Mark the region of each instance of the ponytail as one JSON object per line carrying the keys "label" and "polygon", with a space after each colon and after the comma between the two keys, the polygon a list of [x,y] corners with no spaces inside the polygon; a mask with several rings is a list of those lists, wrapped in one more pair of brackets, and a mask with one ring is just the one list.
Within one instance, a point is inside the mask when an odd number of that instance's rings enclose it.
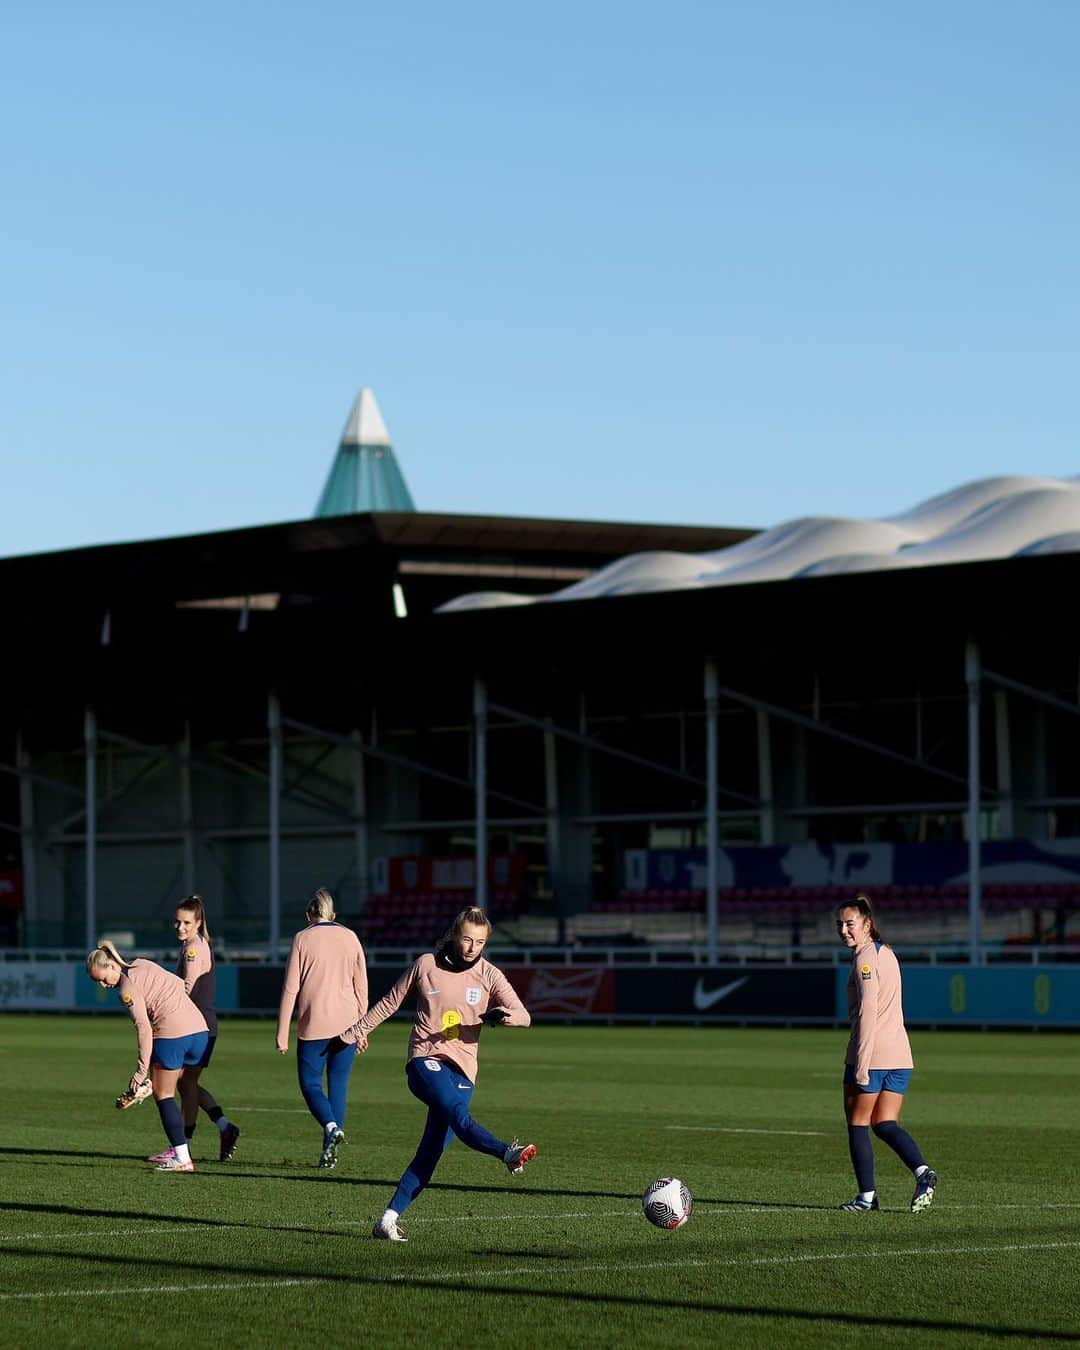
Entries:
{"label": "ponytail", "polygon": [[334,900],[329,890],[325,888],[319,888],[312,896],[306,909],[306,914],[310,920],[331,921],[335,918]]}
{"label": "ponytail", "polygon": [[95,972],[102,969],[110,962],[117,964],[122,970],[130,969],[130,963],[124,960],[113,943],[109,939],[101,938],[97,947],[89,953],[86,959],[86,972],[93,977]]}

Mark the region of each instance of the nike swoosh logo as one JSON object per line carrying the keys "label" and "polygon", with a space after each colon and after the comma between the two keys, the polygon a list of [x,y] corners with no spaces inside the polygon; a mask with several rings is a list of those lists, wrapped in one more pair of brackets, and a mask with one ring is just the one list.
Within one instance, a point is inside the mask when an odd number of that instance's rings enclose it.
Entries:
{"label": "nike swoosh logo", "polygon": [[705,1011],[746,983],[750,977],[739,978],[712,991],[706,992],[703,979],[699,977],[693,992],[693,1003],[696,1010]]}

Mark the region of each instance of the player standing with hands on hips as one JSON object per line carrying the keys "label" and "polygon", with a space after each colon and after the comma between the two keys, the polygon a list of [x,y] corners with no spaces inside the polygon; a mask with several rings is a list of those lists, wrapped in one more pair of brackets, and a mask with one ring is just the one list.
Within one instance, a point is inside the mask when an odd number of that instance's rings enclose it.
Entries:
{"label": "player standing with hands on hips", "polygon": [[897,1124],[914,1063],[903,1018],[900,966],[893,950],[884,944],[875,923],[871,902],[864,893],[837,907],[836,927],[841,940],[853,953],[847,989],[851,1033],[845,1058],[844,1107],[848,1125],[849,1150],[859,1192],[853,1200],[839,1207],[850,1212],[876,1211],[880,1208],[875,1189],[873,1152],[870,1131],[889,1146],[915,1175],[915,1189],[910,1206],[913,1213],[930,1206],[939,1177],[926,1163],[916,1141]]}
{"label": "player standing with hands on hips", "polygon": [[197,1101],[197,1076],[191,1077],[189,1071],[201,1062],[209,1040],[205,1017],[187,995],[182,979],[153,962],[142,958],[126,963],[111,942],[103,938],[85,960],[89,977],[104,988],[117,988],[121,1002],[136,1026],[138,1041],[138,1062],[126,1093],[116,1102],[122,1108],[144,1099],[147,1072],[151,1074],[152,1090],[173,1156],[158,1165],[157,1171],[191,1172],[195,1170],[184,1131],[183,1118],[174,1096],[178,1088],[185,1106]]}
{"label": "player standing with hands on hips", "polygon": [[336,1034],[344,1024],[360,1019],[367,1012],[368,984],[365,956],[359,939],[351,929],[337,923],[332,894],[322,887],[314,893],[305,911],[309,926],[294,937],[287,964],[279,1009],[276,1047],[282,1055],[288,1052],[289,1023],[295,1006],[297,1010],[297,1069],[301,1091],[309,1110],[323,1130],[323,1145],[318,1167],[333,1169],[344,1135],[348,1083],[356,1052],[356,1045],[343,1045]]}
{"label": "player standing with hands on hips", "polygon": [[481,956],[491,931],[491,923],[482,909],[470,907],[458,914],[434,953],[424,953],[367,1015],[342,1034],[342,1040],[366,1049],[369,1032],[395,1013],[411,992],[416,996],[416,1013],[407,1055],[406,1076],[409,1089],[428,1109],[427,1121],[416,1154],[402,1176],[391,1202],[372,1230],[373,1238],[401,1242],[408,1240],[398,1227],[398,1218],[428,1183],[443,1153],[456,1135],[470,1148],[498,1158],[516,1176],[537,1154],[536,1145],[501,1141],[471,1117],[469,1109],[477,1074],[478,1041],[484,1025],[529,1027],[532,1019],[504,974]]}

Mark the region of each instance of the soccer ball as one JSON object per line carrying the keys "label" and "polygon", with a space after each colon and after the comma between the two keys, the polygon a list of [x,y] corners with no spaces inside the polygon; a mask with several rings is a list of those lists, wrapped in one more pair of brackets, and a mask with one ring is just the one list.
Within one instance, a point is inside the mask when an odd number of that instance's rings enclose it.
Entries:
{"label": "soccer ball", "polygon": [[688,1222],[693,1210],[693,1198],[687,1186],[680,1179],[664,1177],[654,1180],[644,1191],[642,1201],[644,1214],[650,1223],[664,1229],[678,1229]]}

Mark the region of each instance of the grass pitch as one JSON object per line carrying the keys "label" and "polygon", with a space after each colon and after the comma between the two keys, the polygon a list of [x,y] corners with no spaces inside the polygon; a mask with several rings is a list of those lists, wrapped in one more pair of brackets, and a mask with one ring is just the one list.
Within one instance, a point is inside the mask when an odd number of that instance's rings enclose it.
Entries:
{"label": "grass pitch", "polygon": [[[1080,1148],[1080,1059],[1075,1036],[915,1032],[917,1067],[904,1118],[942,1180],[932,1209],[910,1215],[911,1178],[889,1151],[875,1144],[882,1213],[854,1215],[836,1209],[854,1193],[839,1097],[844,1033],[820,1031],[558,1027],[485,1031],[474,1113],[497,1134],[535,1140],[541,1152],[521,1179],[456,1143],[403,1223],[408,1245],[378,1243],[368,1237],[418,1139],[424,1112],[404,1088],[405,1024],[384,1025],[354,1069],[346,1144],[335,1172],[316,1170],[321,1137],[298,1096],[294,1060],[276,1055],[272,1022],[225,1021],[206,1083],[243,1130],[234,1160],[217,1163],[217,1130],[202,1116],[194,1142],[195,1175],[156,1174],[143,1159],[164,1145],[153,1102],[119,1114],[112,1105],[134,1065],[134,1034],[126,1018],[0,1017],[5,1086],[0,1114],[0,1345],[180,1345],[663,1346],[965,1346],[1080,1342]],[[696,1196],[694,1217],[670,1235],[646,1224],[638,1200],[645,1183],[662,1174],[681,1176]]]}

